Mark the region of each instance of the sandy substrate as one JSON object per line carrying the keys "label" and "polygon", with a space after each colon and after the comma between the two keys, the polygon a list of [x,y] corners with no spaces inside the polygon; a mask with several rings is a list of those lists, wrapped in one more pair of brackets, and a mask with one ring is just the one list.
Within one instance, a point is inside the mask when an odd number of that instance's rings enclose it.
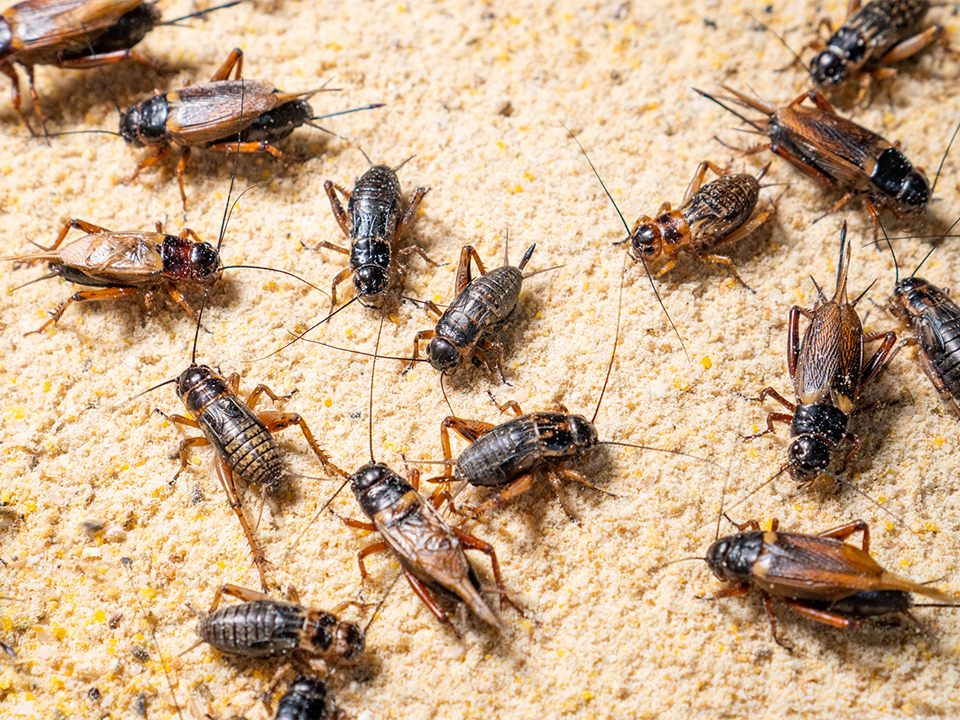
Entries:
{"label": "sandy substrate", "polygon": [[[846,4],[699,2],[677,3],[261,3],[234,8],[187,28],[158,28],[141,45],[142,51],[180,71],[166,77],[126,64],[83,73],[38,68],[38,85],[51,129],[116,128],[111,96],[124,107],[159,89],[205,80],[236,45],[246,51],[245,75],[296,91],[330,80],[344,92],[314,98],[318,113],[381,101],[388,107],[327,122],[345,141],[302,128],[281,146],[309,161],[287,165],[261,156],[240,158],[236,189],[262,183],[242,198],[223,243],[224,262],[261,264],[296,271],[325,288],[344,265],[338,253],[302,250],[322,240],[344,242],[321,186],[327,178],[349,187],[371,160],[393,165],[416,155],[399,173],[405,188],[431,187],[409,241],[446,266],[409,262],[406,294],[449,303],[460,247],[472,243],[490,267],[500,264],[508,229],[512,259],[537,242],[530,269],[564,266],[529,280],[504,332],[506,386],[473,368],[446,382],[450,402],[460,417],[502,422],[486,391],[531,411],[559,404],[592,416],[614,340],[624,229],[561,121],[579,135],[628,220],[680,199],[697,163],[706,158],[755,173],[770,157],[741,158],[712,139],[745,145],[736,120],[691,91],[727,82],[784,105],[805,89],[802,72],[775,73],[790,54],[745,14],[760,16],[800,48],[825,14],[838,21]],[[596,423],[603,438],[683,450],[717,464],[608,446],[576,465],[613,498],[572,486],[566,497],[583,524],[571,523],[544,484],[472,527],[496,547],[508,590],[529,612],[526,620],[505,608],[501,634],[471,617],[461,639],[442,627],[402,581],[370,629],[366,658],[329,680],[341,706],[355,718],[493,718],[955,716],[960,710],[959,634],[953,610],[917,610],[924,633],[905,620],[843,632],[800,619],[777,606],[792,655],[774,644],[758,596],[702,602],[721,587],[701,562],[650,571],[670,559],[703,554],[712,540],[724,483],[729,506],[781,467],[786,433],[744,444],[738,436],[760,430],[767,410],[743,399],[768,384],[791,396],[785,356],[787,310],[816,300],[809,274],[832,288],[841,221],[848,220],[854,248],[849,288],[856,295],[876,281],[859,307],[871,332],[895,326],[882,307],[894,283],[891,256],[865,247],[871,226],[859,201],[814,226],[810,223],[838,198],[775,159],[762,197],[771,198],[791,182],[773,220],[731,251],[752,295],[720,268],[685,258],[658,286],[687,352],[668,324],[639,265],[626,271],[618,354]],[[170,385],[129,403],[132,395],[180,373],[189,361],[194,324],[175,304],[163,299],[149,318],[138,299],[70,308],[56,329],[24,338],[73,287],[51,279],[0,296],[1,561],[0,639],[20,655],[0,666],[0,717],[176,717],[174,696],[184,717],[266,717],[259,697],[279,663],[237,661],[193,644],[194,615],[224,582],[258,586],[239,527],[219,487],[210,448],[194,448],[190,468],[174,483],[176,445],[188,434],[152,411],[184,412]],[[853,421],[864,446],[845,475],[865,496],[827,482],[796,498],[787,479],[753,496],[733,514],[811,533],[861,517],[873,525],[873,555],[887,568],[960,594],[956,426],[908,349],[866,393],[866,401],[890,401]],[[302,414],[338,465],[351,470],[366,462],[370,360],[304,343],[257,362],[326,311],[328,298],[287,277],[236,270],[210,298],[197,359],[243,375],[243,395],[261,382],[293,396],[279,407]],[[121,184],[145,154],[106,134],[29,140],[3,91],[0,112],[5,149],[0,164],[0,254],[26,253],[51,240],[72,216],[119,230],[151,229],[158,219],[178,233],[183,219],[172,163]],[[334,484],[293,477],[265,508],[258,532],[270,560],[274,592],[294,582],[307,604],[330,609],[344,599],[379,600],[399,568],[388,555],[374,556],[362,595],[355,554],[373,540],[327,516],[307,527]],[[857,118],[904,148],[932,176],[959,117],[956,62],[935,50],[903,65],[892,105],[881,95]],[[382,360],[377,367],[373,438],[377,458],[402,471],[403,459],[440,459],[439,421],[448,413],[435,371]],[[233,168],[232,157],[196,151],[188,169],[189,227],[216,242]],[[313,336],[342,346],[371,351],[381,314],[354,304]],[[431,327],[425,312],[405,302],[384,323],[381,352],[407,357],[416,331]],[[957,149],[944,166],[925,232],[944,229],[959,212]],[[295,472],[316,477],[321,469],[300,435],[285,430],[281,443]],[[948,243],[924,267],[926,278],[952,286],[960,249]],[[915,238],[895,243],[903,266],[913,268],[929,244]],[[2,288],[13,288],[44,272],[4,264]],[[358,517],[356,501],[346,492],[332,504],[337,514]],[[940,7],[930,14],[956,36],[956,17]],[[167,18],[191,11],[191,2],[161,2]],[[255,519],[259,492],[243,493]],[[480,555],[476,567],[491,580],[490,564]],[[487,494],[467,489],[471,504]]]}

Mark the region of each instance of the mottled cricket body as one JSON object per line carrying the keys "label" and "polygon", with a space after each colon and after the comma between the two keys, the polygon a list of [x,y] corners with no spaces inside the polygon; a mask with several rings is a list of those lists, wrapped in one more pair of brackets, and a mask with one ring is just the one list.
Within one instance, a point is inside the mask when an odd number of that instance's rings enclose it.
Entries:
{"label": "mottled cricket body", "polygon": [[[890,360],[897,336],[892,332],[865,335],[855,307],[857,299],[850,303],[847,296],[847,281],[851,247],[846,241],[846,223],[841,234],[841,256],[835,295],[829,302],[823,296],[813,310],[792,306],[789,316],[788,341],[788,370],[794,385],[796,404],[789,402],[771,387],[763,388],[757,400],[772,397],[791,412],[768,414],[767,429],[747,438],[759,437],[774,431],[773,422],[789,423],[791,436],[786,467],[793,479],[805,486],[827,472],[831,464],[843,457],[844,462],[855,454],[861,445],[858,437],[847,430],[850,418],[860,409],[861,391],[871,383]],[[864,344],[879,339],[883,343],[865,363]],[[801,340],[798,333],[801,315],[811,320]],[[845,443],[850,444],[850,451],[842,455]]]}
{"label": "mottled cricket body", "polygon": [[900,343],[918,344],[920,365],[940,395],[956,416],[960,418],[960,318],[960,307],[949,297],[948,292],[919,277],[911,276],[897,283],[887,307],[890,312],[911,328],[913,335]]}
{"label": "mottled cricket body", "polygon": [[350,478],[351,489],[363,512],[372,522],[372,526],[355,521],[345,520],[348,525],[376,530],[383,540],[366,548],[358,555],[362,578],[367,577],[363,558],[369,553],[390,548],[396,555],[411,586],[441,623],[452,626],[447,615],[431,596],[431,592],[465,604],[486,623],[498,629],[504,627],[481,595],[482,586],[475,570],[466,555],[465,549],[478,549],[490,557],[498,590],[504,592],[495,550],[487,543],[446,523],[431,502],[425,501],[413,486],[384,464],[372,462],[363,466]]}
{"label": "mottled cricket body", "polygon": [[834,88],[860,75],[862,87],[858,100],[862,99],[869,85],[871,73],[883,77],[896,78],[896,70],[887,66],[912,56],[943,36],[944,28],[936,24],[921,32],[921,27],[931,5],[930,0],[874,0],[861,7],[858,0],[850,3],[850,13],[843,24],[830,38],[810,63],[809,72],[815,84],[824,89]]}
{"label": "mottled cricket body", "polygon": [[[210,611],[199,620],[196,631],[199,638],[221,652],[255,658],[294,655],[316,658],[335,664],[353,663],[365,647],[364,633],[355,623],[342,621],[333,613],[308,608],[301,605],[295,589],[288,591],[294,601],[275,600],[261,593],[234,585],[224,585],[217,591]],[[245,601],[219,609],[219,601],[224,593]]]}
{"label": "mottled cricket body", "polygon": [[[860,519],[816,535],[779,532],[779,523],[774,520],[770,531],[762,531],[757,520],[738,526],[738,534],[717,539],[707,550],[706,563],[718,579],[735,585],[716,594],[715,598],[743,595],[754,587],[762,593],[766,610],[776,643],[782,644],[776,633],[776,618],[772,610],[771,596],[782,598],[791,610],[804,617],[839,628],[855,628],[862,619],[898,612],[905,612],[914,605],[910,594],[920,594],[952,605],[956,600],[935,588],[915,582],[885,570],[869,555],[869,525]],[[858,532],[862,533],[862,546],[858,548],[842,541]]]}
{"label": "mottled cricket body", "polygon": [[[435,264],[419,246],[410,246],[398,249],[403,234],[416,220],[420,205],[429,188],[418,187],[411,202],[404,212],[401,186],[395,169],[385,165],[373,165],[359,178],[350,192],[328,180],[323,184],[339,226],[352,245],[348,249],[323,240],[315,247],[331,249],[350,256],[350,265],[335,277],[332,284],[332,306],[336,307],[336,287],[352,275],[357,297],[365,304],[377,304],[393,284],[401,284],[406,271],[400,260],[414,251],[428,262]],[[344,212],[336,191],[348,198],[347,210]]]}
{"label": "mottled cricket body", "polygon": [[[167,157],[172,144],[184,149],[176,170],[183,204],[186,209],[184,174],[193,146],[224,153],[268,153],[281,160],[287,157],[272,144],[290,135],[295,128],[318,119],[306,99],[320,90],[291,93],[282,92],[265,80],[242,79],[243,52],[237,47],[214,74],[210,82],[192,85],[163,94],[155,95],[120,113],[119,132],[126,141],[136,147],[152,147],[158,149],[156,154],[139,162],[128,182],[134,180],[142,170]],[[228,78],[235,67],[236,71],[233,81]],[[370,105],[356,110],[372,108],[381,105]]]}
{"label": "mottled cricket body", "polygon": [[[745,174],[732,174],[705,160],[699,166],[687,190],[681,206],[674,210],[669,202],[663,203],[654,217],[643,215],[638,219],[629,235],[623,242],[629,243],[628,253],[634,262],[653,262],[663,255],[669,260],[655,277],[660,277],[674,267],[681,253],[689,253],[701,260],[728,265],[739,283],[747,287],[729,257],[713,252],[719,247],[735,243],[754,231],[775,213],[776,201],[754,216],[759,199],[761,180],[769,168],[769,164],[761,169],[756,176]],[[706,185],[702,185],[707,168],[720,177]]]}
{"label": "mottled cricket body", "polygon": [[[439,318],[434,330],[418,331],[414,341],[413,361],[420,359],[420,342],[429,339],[426,353],[431,366],[438,371],[446,374],[455,372],[468,360],[474,357],[490,371],[496,368],[502,378],[502,343],[485,339],[485,334],[493,330],[510,316],[518,302],[524,277],[523,271],[537,245],[531,245],[517,266],[511,266],[507,260],[503,266],[487,271],[473,246],[462,247],[455,285],[456,297],[443,313],[431,301],[426,307]],[[477,265],[481,276],[472,279],[470,264],[472,258]],[[497,354],[493,363],[486,354],[490,352]]]}
{"label": "mottled cricket body", "polygon": [[[431,480],[437,482],[460,481],[478,487],[507,487],[472,510],[472,515],[477,516],[529,490],[538,474],[542,474],[554,489],[566,514],[573,520],[574,516],[563,498],[561,479],[565,478],[596,489],[584,475],[563,465],[565,461],[578,460],[601,442],[595,425],[582,416],[569,413],[565,407],[559,405],[555,411],[524,414],[513,400],[500,407],[513,409],[518,417],[499,425],[450,416],[442,420],[440,434],[445,460],[448,464],[445,474]],[[449,433],[450,428],[470,443],[458,456],[454,463]]]}
{"label": "mottled cricket body", "polygon": [[[26,334],[38,333],[58,322],[71,303],[124,298],[143,293],[149,311],[156,291],[165,291],[195,318],[195,313],[179,290],[187,286],[209,289],[218,283],[221,277],[221,263],[218,250],[203,241],[190,229],[184,227],[179,236],[165,234],[161,223],[157,223],[157,232],[115,232],[75,218],[66,223],[53,245],[40,253],[0,258],[19,263],[49,262],[49,273],[37,280],[61,277],[71,282],[101,289],[77,292],[61,304],[51,313],[52,317],[39,328]],[[89,234],[63,245],[64,240],[71,229],[79,229]]]}
{"label": "mottled cricket body", "polygon": [[[845,191],[844,195],[825,215],[833,213],[853,197],[862,196],[876,224],[878,208],[889,207],[899,217],[925,215],[932,191],[924,172],[913,166],[896,144],[837,114],[825,97],[816,91],[806,92],[787,106],[779,108],[772,104],[753,98],[726,86],[721,86],[734,95],[733,102],[762,112],[768,117],[757,121],[749,120],[703,91],[698,92],[754,127],[769,138],[769,142],[747,149],[746,154],[754,154],[769,149],[812,179],[827,187]],[[810,100],[814,106],[803,105],[804,100]]]}
{"label": "mottled cricket body", "polygon": [[14,109],[32,134],[33,130],[21,108],[19,79],[13,65],[18,63],[26,70],[35,111],[44,130],[45,122],[34,85],[34,65],[51,65],[72,69],[88,68],[129,58],[152,66],[152,61],[131,50],[151,30],[160,23],[161,15],[155,5],[144,0],[26,0],[7,9],[0,16],[0,71],[11,79]]}
{"label": "mottled cricket body", "polygon": [[154,61],[131,49],[160,24],[174,24],[182,20],[239,4],[231,2],[164,23],[156,4],[147,0],[26,0],[10,7],[0,14],[0,71],[11,79],[14,109],[32,134],[32,129],[21,108],[20,86],[14,63],[22,66],[26,71],[35,111],[45,132],[45,122],[34,83],[34,65],[51,65],[66,69],[87,69],[128,59],[156,68]]}
{"label": "mottled cricket body", "polygon": [[326,472],[342,473],[319,447],[305,420],[299,414],[273,411],[256,412],[254,408],[261,395],[265,394],[275,401],[281,399],[265,385],[258,385],[245,401],[238,396],[240,377],[236,372],[226,379],[208,366],[192,364],[177,379],[177,393],[191,417],[176,415],[166,417],[172,422],[200,429],[204,436],[187,438],[180,443],[179,453],[181,465],[174,479],[178,477],[189,462],[186,450],[193,445],[212,445],[217,452],[216,465],[218,474],[231,506],[237,516],[251,550],[265,591],[267,587],[265,571],[266,557],[245,516],[235,487],[234,474],[270,492],[278,491],[286,472],[281,451],[272,433],[297,424],[313,452],[317,456]]}

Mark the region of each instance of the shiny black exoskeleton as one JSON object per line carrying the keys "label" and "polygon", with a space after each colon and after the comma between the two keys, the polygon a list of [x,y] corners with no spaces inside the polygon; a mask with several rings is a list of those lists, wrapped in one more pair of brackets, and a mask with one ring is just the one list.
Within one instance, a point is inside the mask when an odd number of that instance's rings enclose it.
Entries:
{"label": "shiny black exoskeleton", "polygon": [[410,585],[433,613],[443,624],[451,625],[449,617],[431,596],[434,592],[455,601],[466,603],[483,621],[497,628],[503,627],[481,595],[482,587],[479,577],[466,555],[465,549],[477,549],[490,556],[498,589],[502,592],[503,586],[495,551],[489,544],[459,529],[450,527],[439,514],[433,504],[421,498],[414,487],[384,464],[370,461],[351,476],[351,489],[365,515],[371,520],[370,524],[350,520],[344,521],[355,527],[376,530],[384,542],[366,548],[358,554],[362,578],[367,574],[362,559],[374,550],[388,548],[394,552]]}
{"label": "shiny black exoskeleton", "polygon": [[921,366],[943,399],[956,415],[960,417],[960,337],[960,307],[951,299],[946,291],[919,277],[911,276],[897,283],[887,309],[913,329],[913,341],[919,345],[919,357]]}
{"label": "shiny black exoskeleton", "polygon": [[280,487],[284,473],[283,459],[276,440],[259,418],[238,396],[223,377],[205,365],[192,365],[178,377],[176,392],[189,412],[193,415],[207,439],[230,469],[248,481],[274,492]]}
{"label": "shiny black exoskeleton", "polygon": [[576,459],[600,443],[596,426],[581,416],[556,412],[539,412],[522,416],[492,428],[464,449],[457,458],[455,475],[473,485],[490,487],[504,485],[532,471],[545,462]]}
{"label": "shiny black exoskeleton", "polygon": [[[172,140],[167,124],[170,114],[170,102],[167,95],[159,95],[132,106],[120,113],[119,132],[126,141],[136,147],[165,144]],[[298,127],[311,121],[314,116],[313,109],[306,100],[299,98],[283,104],[258,116],[239,133],[240,143],[278,141],[287,137]],[[238,134],[225,126],[223,131],[225,140],[236,141]]]}
{"label": "shiny black exoskeleton", "polygon": [[868,3],[846,21],[827,42],[827,47],[812,59],[809,70],[813,81],[823,88],[837,87],[857,71],[880,61],[889,50],[902,41],[916,34],[930,7],[930,0],[876,0]]}
{"label": "shiny black exoskeleton", "polygon": [[807,606],[846,617],[861,618],[897,613],[904,613],[914,606],[910,593],[900,590],[882,590],[878,591],[866,591],[858,592],[843,599],[827,602],[807,601]]}
{"label": "shiny black exoskeleton", "polygon": [[272,110],[260,115],[241,134],[241,142],[278,141],[287,137],[297,128],[314,119],[314,111],[310,104],[302,97],[283,104]]}
{"label": "shiny black exoskeleton", "polygon": [[[196,629],[199,638],[221,652],[249,657],[267,657],[297,653],[341,663],[352,663],[365,648],[364,632],[354,623],[341,620],[332,613],[301,606],[295,591],[291,591],[297,602],[274,600],[263,594],[233,585],[224,585],[217,593],[211,611],[201,618]],[[218,608],[221,594],[229,594],[249,601]]]}
{"label": "shiny black exoskeleton", "polygon": [[[418,246],[410,246],[398,251],[399,242],[407,228],[415,221],[421,203],[429,188],[418,188],[412,201],[404,212],[401,186],[395,170],[385,165],[373,165],[359,178],[350,192],[328,180],[323,185],[342,233],[350,239],[350,250],[322,240],[317,246],[335,250],[350,255],[350,267],[337,275],[332,282],[332,306],[337,304],[336,286],[351,275],[358,298],[365,303],[378,300],[389,288],[394,274],[403,277],[405,269],[398,259],[412,252],[417,252],[426,260],[434,264]],[[336,194],[337,190],[349,199],[345,212]]]}
{"label": "shiny black exoskeleton", "polygon": [[379,165],[372,167],[358,180],[348,202],[347,211],[352,223],[350,263],[353,268],[353,279],[356,290],[361,296],[378,295],[386,290],[392,256],[392,243],[401,217],[402,205],[401,187],[396,173],[387,166]]}
{"label": "shiny black exoskeleton", "polygon": [[753,568],[764,548],[764,531],[749,531],[730,536],[721,538],[714,542],[707,551],[706,560],[707,565],[717,578],[724,581],[747,582],[752,574]]}
{"label": "shiny black exoskeleton", "polygon": [[351,489],[365,515],[373,519],[380,511],[393,506],[406,494],[414,491],[413,487],[383,463],[369,463],[361,467],[351,478]]}
{"label": "shiny black exoskeleton", "polygon": [[286,691],[278,703],[274,720],[326,720],[336,717],[337,709],[332,696],[323,682],[309,678],[301,677],[289,685]]}
{"label": "shiny black exoskeleton", "polygon": [[[442,314],[433,303],[428,303],[427,308],[438,317],[435,329],[417,332],[414,342],[414,359],[420,359],[420,341],[429,339],[426,354],[432,367],[443,374],[454,372],[472,357],[475,364],[482,364],[492,371],[495,366],[502,379],[502,344],[484,338],[486,333],[494,329],[511,315],[519,300],[524,276],[523,271],[537,245],[531,245],[517,266],[510,266],[507,260],[503,266],[487,272],[475,249],[468,245],[462,249],[456,279],[456,297]],[[481,275],[473,279],[471,274],[471,259],[475,261]],[[488,352],[496,353],[496,358],[492,364]]]}
{"label": "shiny black exoskeleton", "polygon": [[788,448],[788,463],[792,477],[799,482],[811,482],[828,469],[835,449],[846,437],[850,416],[833,406],[825,403],[813,403],[804,405],[797,405],[790,426],[792,440]]}

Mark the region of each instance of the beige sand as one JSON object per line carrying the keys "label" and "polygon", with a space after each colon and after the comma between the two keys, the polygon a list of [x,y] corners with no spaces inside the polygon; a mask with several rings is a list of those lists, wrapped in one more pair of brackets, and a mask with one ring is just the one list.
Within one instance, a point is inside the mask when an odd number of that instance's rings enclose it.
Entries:
{"label": "beige sand", "polygon": [[[859,201],[817,225],[810,222],[837,199],[776,159],[768,182],[792,183],[772,223],[732,251],[755,296],[735,284],[725,270],[686,259],[658,286],[690,357],[668,325],[639,266],[626,272],[619,352],[597,423],[604,438],[675,448],[712,458],[719,466],[612,447],[577,465],[615,499],[572,486],[567,495],[583,525],[569,522],[545,485],[474,526],[496,546],[509,591],[530,611],[528,621],[505,609],[501,635],[472,618],[462,639],[441,627],[404,582],[397,585],[370,632],[366,660],[330,681],[348,717],[377,718],[953,716],[960,711],[959,635],[953,611],[917,610],[925,635],[906,622],[843,632],[779,613],[793,655],[774,645],[759,598],[699,601],[720,587],[701,563],[649,572],[664,561],[703,553],[711,541],[725,477],[729,505],[774,472],[785,457],[785,432],[744,445],[737,435],[760,428],[767,410],[740,398],[769,384],[790,395],[784,352],[788,307],[816,299],[808,274],[832,287],[841,220],[849,220],[854,250],[850,286],[856,294],[877,280],[861,307],[871,331],[893,327],[881,307],[893,284],[892,258],[865,247],[871,227]],[[763,4],[702,0],[678,3],[285,3],[244,5],[189,28],[160,28],[143,41],[142,51],[183,70],[165,81],[137,66],[74,73],[40,67],[37,80],[52,129],[116,128],[110,94],[127,106],[159,87],[206,80],[234,45],[246,50],[245,74],[294,91],[331,79],[345,92],[315,98],[320,113],[380,100],[390,107],[328,122],[377,162],[395,164],[417,155],[399,174],[406,189],[432,187],[411,238],[447,267],[409,263],[408,294],[449,302],[460,247],[472,243],[490,266],[499,264],[508,228],[513,259],[536,241],[531,269],[565,266],[527,282],[515,317],[503,333],[509,387],[471,369],[447,384],[450,401],[460,416],[500,422],[486,391],[531,410],[562,404],[592,415],[614,337],[623,229],[561,121],[579,134],[629,221],[681,196],[697,163],[705,157],[755,172],[769,157],[740,158],[711,138],[745,145],[736,120],[691,92],[727,82],[784,104],[804,90],[802,72],[774,73],[790,56],[771,34],[756,31],[746,12],[761,16],[799,48],[823,12],[838,20],[846,3],[789,3],[766,15]],[[194,324],[178,307],[164,300],[148,319],[139,300],[71,307],[55,331],[23,338],[72,287],[55,279],[1,295],[0,418],[2,425],[2,582],[0,639],[16,648],[21,661],[0,667],[0,715],[11,718],[132,717],[142,694],[148,718],[175,717],[173,693],[185,716],[266,716],[258,698],[279,663],[239,662],[202,648],[180,655],[193,642],[194,608],[206,608],[221,582],[258,585],[239,527],[219,488],[209,447],[192,451],[193,466],[173,485],[174,451],[186,433],[152,411],[183,412],[171,386],[130,403],[131,395],[182,371],[188,361]],[[853,490],[824,484],[795,499],[788,481],[758,494],[733,512],[810,533],[860,517],[872,523],[874,556],[889,569],[960,593],[956,420],[944,409],[909,349],[867,393],[867,400],[899,400],[855,419],[864,447],[846,473],[857,488],[905,522],[900,526]],[[369,360],[301,343],[264,362],[253,362],[325,312],[328,299],[287,278],[237,272],[211,298],[198,358],[243,375],[244,394],[263,381],[282,393],[298,390],[281,408],[302,413],[339,465],[354,469],[366,461]],[[171,164],[120,184],[145,154],[108,135],[27,140],[3,91],[0,107],[6,144],[0,170],[2,254],[32,251],[31,240],[47,245],[70,216],[118,229],[149,229],[159,219],[178,232],[182,213]],[[355,147],[304,127],[282,146],[312,159],[301,165],[243,157],[236,188],[267,182],[243,197],[224,242],[225,263],[255,262],[298,271],[325,287],[344,264],[341,255],[299,249],[323,239],[344,242],[321,188],[326,178],[349,186],[367,165]],[[335,487],[327,481],[292,479],[259,524],[277,588],[295,582],[307,603],[328,608],[361,594],[355,553],[372,540],[326,516],[311,528],[292,558],[283,553]],[[957,64],[935,50],[904,66],[892,106],[881,96],[858,116],[933,174],[958,117]],[[402,458],[440,458],[439,423],[447,411],[434,370],[385,361],[377,366],[374,437],[377,458],[401,470]],[[211,242],[218,236],[233,159],[195,151],[188,173],[189,225]],[[372,349],[380,315],[355,304],[314,336],[359,349]],[[384,326],[382,351],[408,356],[414,332],[431,326],[424,312],[405,303]],[[960,154],[955,148],[938,186],[929,226],[941,230],[957,215]],[[362,598],[378,601],[399,568],[389,556],[376,556]],[[924,268],[927,278],[950,287],[960,250],[948,244]],[[320,473],[301,436],[286,430],[282,442],[297,473]],[[904,267],[913,267],[929,245],[913,239],[896,243]],[[43,273],[4,266],[4,289]],[[333,505],[341,515],[360,515],[346,492]],[[191,2],[161,3],[168,18],[192,10]],[[942,7],[931,13],[955,34],[956,18]],[[170,668],[171,694],[150,628]],[[244,495],[255,517],[257,491]]]}

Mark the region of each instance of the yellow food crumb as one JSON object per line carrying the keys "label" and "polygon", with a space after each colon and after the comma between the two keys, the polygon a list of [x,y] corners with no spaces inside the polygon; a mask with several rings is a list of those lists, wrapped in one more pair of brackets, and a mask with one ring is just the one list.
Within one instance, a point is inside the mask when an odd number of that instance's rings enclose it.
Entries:
{"label": "yellow food crumb", "polygon": [[331,407],[333,403],[332,399],[328,397],[324,402],[324,404],[327,408]]}
{"label": "yellow food crumb", "polygon": [[704,368],[709,370],[712,366],[712,362],[709,356],[704,356],[700,363]]}

